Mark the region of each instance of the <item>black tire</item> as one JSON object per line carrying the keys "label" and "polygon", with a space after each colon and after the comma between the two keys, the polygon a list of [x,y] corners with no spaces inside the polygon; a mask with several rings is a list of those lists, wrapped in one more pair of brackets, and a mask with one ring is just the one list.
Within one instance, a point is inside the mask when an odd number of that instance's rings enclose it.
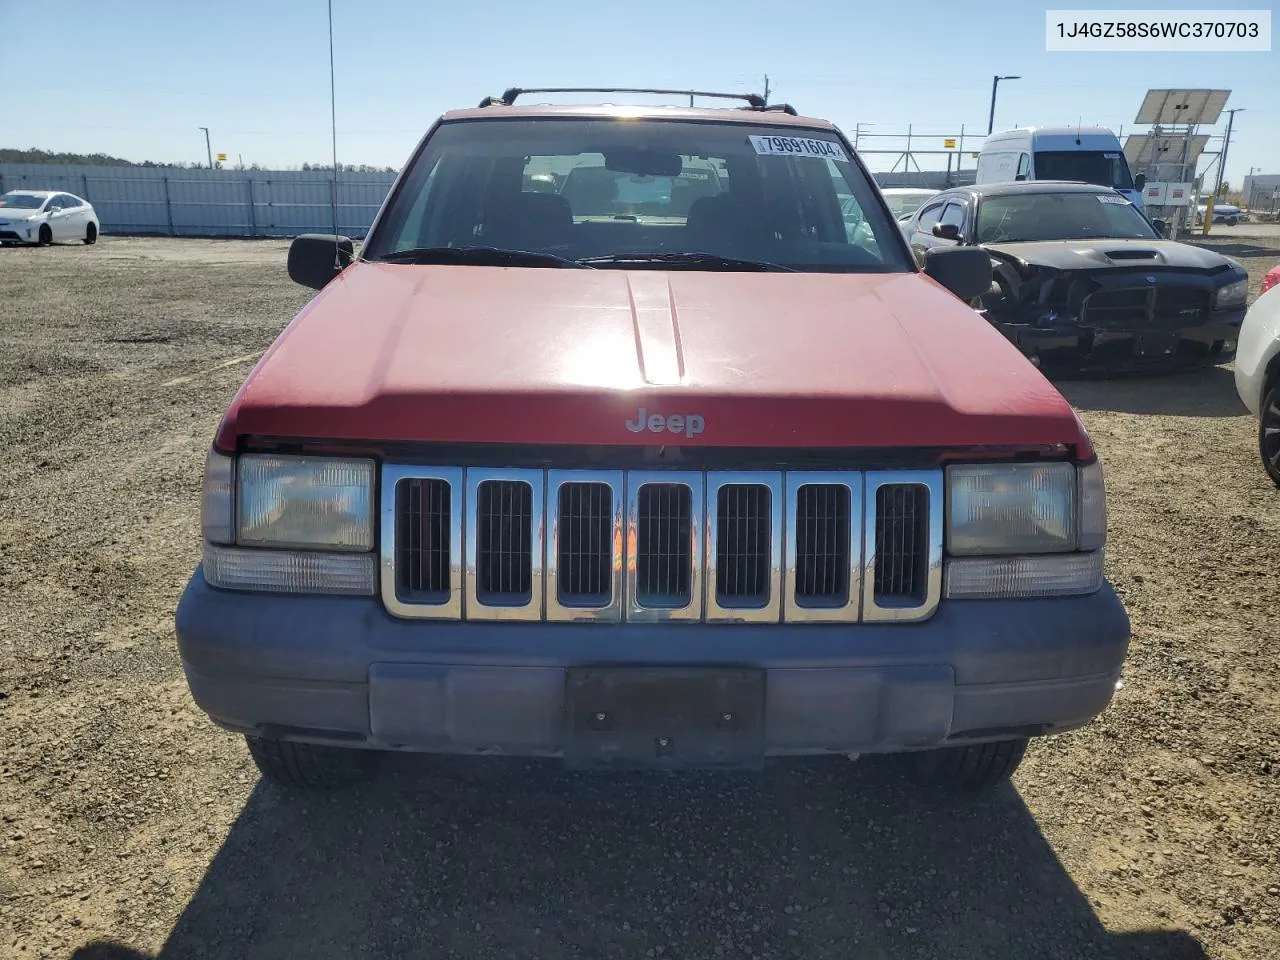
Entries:
{"label": "black tire", "polygon": [[250,754],[263,777],[278,785],[290,788],[315,790],[336,788],[369,779],[373,774],[378,756],[374,751],[351,748],[343,748],[292,742],[246,735],[245,739]]}
{"label": "black tire", "polygon": [[96,225],[91,222],[87,225],[86,234],[83,240],[84,245],[91,245],[97,242],[98,236],[98,230]]}
{"label": "black tire", "polygon": [[45,246],[52,244],[52,235],[51,228],[46,224],[42,224],[38,233],[38,245]]}
{"label": "black tire", "polygon": [[1264,470],[1277,486],[1280,487],[1280,378],[1276,378],[1271,383],[1263,399],[1259,427],[1259,450]]}
{"label": "black tire", "polygon": [[957,792],[974,793],[990,789],[1010,779],[1024,756],[1028,743],[1026,738],[938,749],[912,754],[913,772],[917,780],[923,783]]}

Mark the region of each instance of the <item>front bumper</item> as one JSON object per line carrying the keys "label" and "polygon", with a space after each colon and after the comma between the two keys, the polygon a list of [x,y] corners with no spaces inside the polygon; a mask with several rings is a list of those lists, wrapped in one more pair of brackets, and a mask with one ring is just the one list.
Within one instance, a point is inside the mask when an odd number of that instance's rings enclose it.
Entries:
{"label": "front bumper", "polygon": [[566,684],[570,668],[585,666],[746,667],[764,672],[763,755],[896,751],[1056,732],[1085,724],[1108,706],[1127,650],[1130,624],[1110,586],[1085,597],[1011,601],[944,601],[932,619],[917,624],[781,625],[578,624],[404,621],[389,616],[375,598],[301,597],[228,592],[210,588],[198,569],[183,594],[176,615],[178,645],[193,697],[217,724],[234,731],[309,742],[444,753],[565,756]]}
{"label": "front bumper", "polygon": [[1184,369],[1222,364],[1233,359],[1246,309],[1242,307],[1212,311],[1204,322],[1173,329],[1157,327],[1125,329],[1111,329],[1066,322],[1049,325],[1012,323],[992,320],[1002,333],[1046,371],[1097,373]]}

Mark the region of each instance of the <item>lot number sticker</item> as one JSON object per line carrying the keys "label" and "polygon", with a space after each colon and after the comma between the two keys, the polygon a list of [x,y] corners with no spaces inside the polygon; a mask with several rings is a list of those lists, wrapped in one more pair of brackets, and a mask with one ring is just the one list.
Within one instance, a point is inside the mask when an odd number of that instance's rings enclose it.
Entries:
{"label": "lot number sticker", "polygon": [[1106,204],[1112,204],[1127,205],[1131,202],[1128,199],[1121,196],[1101,195],[1096,195],[1099,202]]}
{"label": "lot number sticker", "polygon": [[848,158],[840,144],[829,141],[813,139],[776,136],[749,136],[748,138],[755,152],[760,155],[788,155],[829,159],[847,162]]}

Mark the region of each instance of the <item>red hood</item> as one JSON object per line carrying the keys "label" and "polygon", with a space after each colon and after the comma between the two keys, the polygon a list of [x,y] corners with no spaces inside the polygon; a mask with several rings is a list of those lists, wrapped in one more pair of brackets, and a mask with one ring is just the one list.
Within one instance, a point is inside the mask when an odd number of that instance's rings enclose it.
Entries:
{"label": "red hood", "polygon": [[227,413],[218,441],[225,449],[242,435],[343,440],[798,447],[1032,446],[1088,443],[1064,398],[999,333],[931,281],[914,274],[824,274],[628,271],[355,264],[348,268],[298,315],[252,372]]}

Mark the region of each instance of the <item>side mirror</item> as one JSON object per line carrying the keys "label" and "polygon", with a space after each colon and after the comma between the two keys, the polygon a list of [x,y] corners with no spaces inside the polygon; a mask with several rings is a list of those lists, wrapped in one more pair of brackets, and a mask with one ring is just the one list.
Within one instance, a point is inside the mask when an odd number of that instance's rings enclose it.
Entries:
{"label": "side mirror", "polygon": [[932,235],[938,238],[958,242],[960,239],[960,234],[959,227],[955,224],[935,223],[932,228]]}
{"label": "side mirror", "polygon": [[1151,221],[1151,222],[1157,233],[1162,237],[1168,237],[1169,233],[1169,225],[1167,221],[1158,218]]}
{"label": "side mirror", "polygon": [[990,255],[980,247],[929,248],[924,257],[924,272],[963,301],[968,302],[990,291],[993,278],[993,272]]}
{"label": "side mirror", "polygon": [[1134,179],[1135,189],[1140,192],[1144,189],[1147,182],[1147,176],[1143,173],[1138,173]]}
{"label": "side mirror", "polygon": [[324,288],[335,276],[351,262],[354,256],[354,245],[350,238],[331,235],[307,234],[296,237],[292,242],[288,251],[287,268],[290,278],[299,284],[319,290]]}

